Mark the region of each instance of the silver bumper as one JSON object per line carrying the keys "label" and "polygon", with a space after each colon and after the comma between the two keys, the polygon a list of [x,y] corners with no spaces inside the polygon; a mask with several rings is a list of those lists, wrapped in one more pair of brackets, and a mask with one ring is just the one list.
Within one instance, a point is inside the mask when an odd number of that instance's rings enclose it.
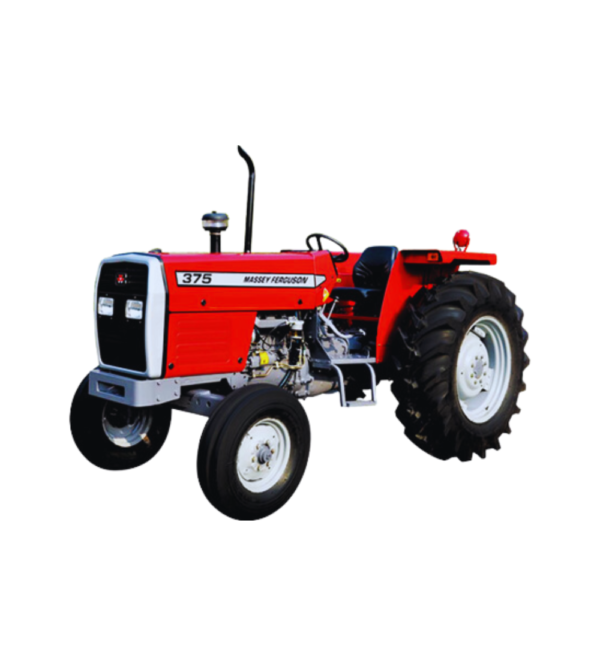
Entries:
{"label": "silver bumper", "polygon": [[[226,378],[231,383],[232,375],[223,374],[215,375],[207,375],[162,379],[140,379],[119,375],[95,368],[89,375],[89,394],[103,399],[133,407],[148,407],[168,403],[175,403],[181,399],[181,404],[172,404],[173,407],[202,414],[206,408],[200,404],[209,401],[209,411],[222,396],[216,396],[205,390],[196,389],[192,387],[200,387],[204,384],[214,383]],[[182,393],[186,393],[182,401]],[[201,400],[192,400],[192,397],[196,398]]]}

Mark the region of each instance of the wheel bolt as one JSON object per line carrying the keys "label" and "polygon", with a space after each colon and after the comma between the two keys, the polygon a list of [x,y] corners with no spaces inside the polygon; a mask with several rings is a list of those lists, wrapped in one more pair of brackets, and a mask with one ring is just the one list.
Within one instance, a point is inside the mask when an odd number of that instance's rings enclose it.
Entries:
{"label": "wheel bolt", "polygon": [[274,454],[275,454],[275,449],[273,449],[275,448],[271,449],[271,453]]}
{"label": "wheel bolt", "polygon": [[256,456],[255,458],[253,455],[252,460],[253,463],[256,462]]}

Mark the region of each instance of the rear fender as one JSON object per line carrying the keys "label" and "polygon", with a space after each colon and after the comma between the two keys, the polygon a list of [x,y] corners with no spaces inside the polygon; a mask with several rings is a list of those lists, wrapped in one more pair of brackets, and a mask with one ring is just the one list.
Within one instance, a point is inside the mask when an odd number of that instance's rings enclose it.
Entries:
{"label": "rear fender", "polygon": [[403,250],[399,254],[392,268],[387,285],[379,320],[376,344],[376,359],[379,364],[386,360],[389,340],[393,332],[400,314],[404,308],[408,299],[419,291],[423,287],[429,288],[441,279],[458,271],[460,265],[495,265],[497,259],[495,254],[472,253],[453,251],[425,250]]}

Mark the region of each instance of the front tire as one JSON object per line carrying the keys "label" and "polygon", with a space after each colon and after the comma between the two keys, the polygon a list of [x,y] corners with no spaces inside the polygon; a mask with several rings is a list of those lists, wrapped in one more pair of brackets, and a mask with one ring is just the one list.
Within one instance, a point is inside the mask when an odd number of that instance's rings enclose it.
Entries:
{"label": "front tire", "polygon": [[70,415],[71,432],[78,449],[87,460],[98,467],[108,470],[122,470],[135,468],[147,462],[156,455],[166,440],[169,430],[171,418],[171,410],[167,405],[149,408],[132,408],[89,395],[89,376],[83,380],[74,397]]}
{"label": "front tire", "polygon": [[430,289],[424,288],[410,299],[400,319],[392,345],[392,359],[395,375],[392,390],[399,402],[396,415],[405,427],[405,432],[409,439],[425,451],[440,459],[458,458],[463,461],[471,460],[474,452],[484,459],[487,449],[500,449],[499,438],[503,433],[510,433],[509,420],[518,411],[517,400],[519,392],[525,390],[522,373],[530,362],[524,351],[528,336],[522,326],[523,312],[515,303],[515,296],[499,281],[489,276],[471,272],[455,273]]}
{"label": "front tire", "polygon": [[198,453],[197,468],[200,485],[206,497],[217,510],[232,518],[240,520],[254,520],[266,517],[281,508],[291,497],[299,485],[307,464],[310,447],[310,427],[305,411],[296,398],[285,390],[269,385],[254,385],[237,390],[222,401],[208,421],[202,435]]}

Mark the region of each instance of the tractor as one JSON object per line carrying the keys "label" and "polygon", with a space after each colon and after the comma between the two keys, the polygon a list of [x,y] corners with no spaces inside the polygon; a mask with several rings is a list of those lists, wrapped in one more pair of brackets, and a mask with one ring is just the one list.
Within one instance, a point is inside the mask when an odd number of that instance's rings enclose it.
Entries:
{"label": "tractor", "polygon": [[210,503],[223,514],[242,521],[266,517],[285,505],[298,487],[308,462],[311,434],[302,399],[337,392],[341,408],[375,406],[379,382],[388,380],[398,404],[396,414],[409,440],[435,458],[466,461],[500,447],[499,436],[510,432],[509,421],[518,410],[517,397],[525,388],[523,372],[529,362],[524,350],[528,338],[514,294],[500,281],[470,268],[495,264],[497,255],[469,252],[470,236],[464,229],[455,234],[453,250],[399,250],[394,246],[367,247],[362,253],[351,252],[340,242],[319,232],[308,235],[305,248],[268,254],[252,252],[255,169],[249,154],[237,147],[249,170],[244,253],[221,253],[221,237],[230,223],[226,213],[210,212],[201,219],[210,236],[210,253],[171,254],[160,249],[116,255],[100,262],[95,289],[95,329],[99,365],[83,381],[74,396],[69,420],[76,447],[90,463],[107,470],[132,469],[153,459],[167,438],[173,409],[208,417],[200,441],[197,459],[198,482]]}

